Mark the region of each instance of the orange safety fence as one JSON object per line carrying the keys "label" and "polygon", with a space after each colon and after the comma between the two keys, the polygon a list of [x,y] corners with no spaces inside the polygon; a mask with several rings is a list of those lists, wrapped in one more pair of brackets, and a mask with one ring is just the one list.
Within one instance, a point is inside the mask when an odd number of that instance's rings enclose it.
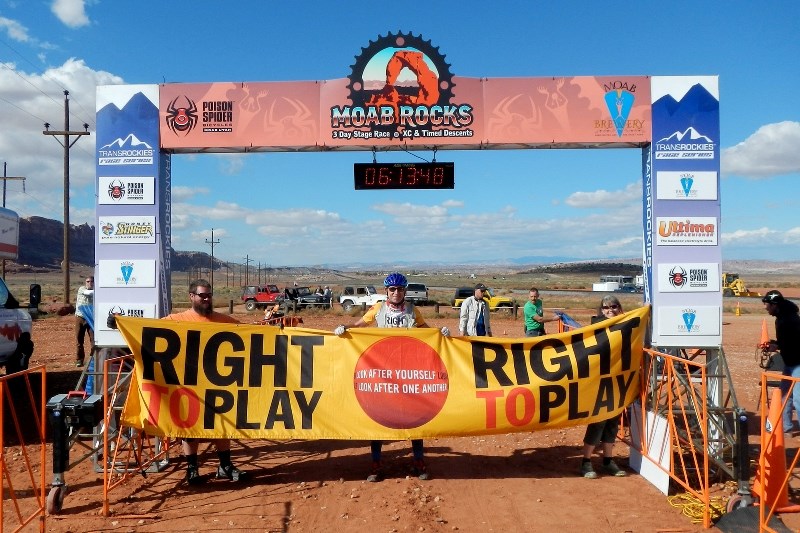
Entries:
{"label": "orange safety fence", "polygon": [[[754,496],[759,499],[759,521],[760,531],[775,532],[768,524],[775,513],[800,512],[800,505],[789,503],[789,486],[800,459],[800,447],[787,455],[787,449],[784,442],[783,419],[783,412],[788,403],[792,401],[792,393],[800,379],[772,372],[764,372],[761,377],[760,420],[760,450],[758,468],[752,490]],[[789,390],[783,398],[779,387],[773,387],[771,394],[769,388],[775,383],[779,383]]]}
{"label": "orange safety fence", "polygon": [[[715,426],[709,414],[709,394],[707,366],[705,362],[645,349],[647,356],[643,360],[639,405],[639,416],[630,415],[631,435],[627,443],[646,457],[655,458],[667,456],[669,465],[665,467],[661,461],[653,460],[653,465],[668,474],[671,482],[679,486],[702,504],[701,522],[704,528],[711,528],[710,457],[712,440],[710,434]],[[648,421],[648,412],[651,419],[659,418],[667,423],[663,433],[656,430],[657,424]]]}
{"label": "orange safety fence", "polygon": [[149,472],[159,472],[168,464],[171,439],[147,435],[136,429],[122,425],[121,416],[126,397],[132,385],[132,370],[134,363],[133,357],[129,355],[106,359],[103,363],[102,379],[106,389],[104,396],[104,416],[102,429],[103,447],[100,457],[103,467],[103,516],[110,516],[109,493],[136,475],[144,476]]}
{"label": "orange safety fence", "polygon": [[[0,533],[7,529],[18,532],[38,519],[40,532],[44,532],[46,517],[45,507],[46,503],[46,373],[45,366],[39,365],[23,371],[0,377],[0,464],[2,468],[2,482],[0,486]],[[19,486],[20,472],[24,472],[27,479],[23,486]],[[7,514],[6,506],[13,512]]]}

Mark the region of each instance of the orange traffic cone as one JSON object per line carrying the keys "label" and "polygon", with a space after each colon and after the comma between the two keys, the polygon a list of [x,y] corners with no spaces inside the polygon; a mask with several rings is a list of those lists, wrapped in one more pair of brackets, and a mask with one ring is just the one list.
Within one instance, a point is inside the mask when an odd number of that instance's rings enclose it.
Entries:
{"label": "orange traffic cone", "polygon": [[770,341],[766,319],[763,319],[762,324],[761,333],[761,337],[759,345],[760,347],[765,348],[769,345],[769,341]]}
{"label": "orange traffic cone", "polygon": [[737,305],[735,311],[735,316],[741,316],[740,302],[737,301]]}
{"label": "orange traffic cone", "polygon": [[[774,509],[788,506],[788,486],[781,491],[780,489],[787,474],[785,454],[782,414],[782,402],[780,389],[774,388],[772,394],[766,423],[761,432],[761,456],[759,460],[759,470],[756,475],[752,490],[753,494],[759,498],[761,503]],[[763,488],[761,482],[763,468]]]}
{"label": "orange traffic cone", "polygon": [[[782,405],[781,390],[773,389],[766,423],[761,432],[761,455],[759,459],[759,470],[756,475],[752,490],[753,495],[760,499],[760,504],[768,506],[778,512],[800,512],[800,506],[796,505],[789,506],[787,473],[782,416]],[[762,471],[764,481],[761,485]],[[786,400],[791,402],[791,397]]]}

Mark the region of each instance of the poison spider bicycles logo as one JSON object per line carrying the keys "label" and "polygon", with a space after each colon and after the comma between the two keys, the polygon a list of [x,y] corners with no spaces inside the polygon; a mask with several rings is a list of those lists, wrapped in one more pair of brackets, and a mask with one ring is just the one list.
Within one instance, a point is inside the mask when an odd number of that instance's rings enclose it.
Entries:
{"label": "poison spider bicycles logo", "polygon": [[[167,125],[176,135],[187,134],[196,126],[198,118],[197,115],[197,107],[194,101],[184,96],[179,96],[170,102],[167,108],[167,113],[165,119]],[[186,106],[177,106],[178,102],[182,98],[186,101]]]}
{"label": "poison spider bicycles logo", "polygon": [[111,199],[116,200],[121,200],[125,195],[125,184],[118,180],[113,180],[109,185],[108,190],[108,194]]}
{"label": "poison spider bicycles logo", "polygon": [[[349,78],[350,99],[354,107],[393,108],[394,124],[373,127],[376,129],[397,131],[400,120],[399,106],[409,106],[416,107],[448,104],[453,96],[452,90],[454,86],[450,66],[436,47],[432,46],[430,42],[412,34],[391,34],[381,37],[364,48],[352,66]],[[413,76],[413,80],[406,74],[406,70]],[[431,129],[429,124],[421,127]]]}
{"label": "poison spider bicycles logo", "polygon": [[679,266],[675,266],[670,270],[669,275],[669,281],[674,287],[679,288],[686,284],[686,272],[683,268]]}

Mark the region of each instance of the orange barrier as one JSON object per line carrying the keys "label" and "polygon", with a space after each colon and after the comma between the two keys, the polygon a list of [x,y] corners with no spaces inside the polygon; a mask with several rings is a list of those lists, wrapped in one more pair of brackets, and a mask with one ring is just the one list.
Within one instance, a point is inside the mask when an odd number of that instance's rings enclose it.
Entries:
{"label": "orange barrier", "polygon": [[[784,445],[784,436],[782,414],[785,407],[791,400],[792,391],[800,379],[771,372],[764,372],[761,378],[761,422],[760,451],[758,468],[752,490],[754,496],[759,498],[759,515],[760,531],[775,532],[768,524],[775,513],[800,512],[800,505],[789,503],[788,492],[789,482],[800,457],[800,448],[796,451],[788,468],[786,464],[786,449]],[[773,383],[781,380],[791,382],[786,397],[782,399],[780,388],[773,388],[769,404],[766,404],[768,395],[768,382]]]}
{"label": "orange barrier", "polygon": [[[701,524],[706,528],[711,527],[710,468],[713,454],[724,455],[723,449],[731,448],[720,425],[723,417],[720,409],[715,409],[713,417],[709,413],[709,403],[724,405],[729,398],[720,390],[712,392],[716,399],[710,397],[708,361],[699,361],[698,355],[708,356],[708,352],[696,353],[691,358],[668,354],[645,349],[647,356],[643,360],[639,406],[639,416],[630,416],[631,427],[638,430],[638,440],[631,437],[626,442],[641,453],[643,457],[656,458],[666,454],[669,458],[669,469],[665,467],[656,460],[651,461],[655,466],[667,474],[672,481],[700,502],[702,506]],[[660,439],[653,423],[648,426],[648,418],[657,418],[666,422],[665,435]],[[725,358],[719,358],[714,364],[723,363]]]}
{"label": "orange barrier", "polygon": [[[46,466],[46,368],[40,365],[24,371],[0,377],[0,466],[2,470],[2,479],[0,485],[0,532],[4,531],[5,526],[14,526],[17,532],[38,519],[40,532],[45,532],[46,518],[45,508]],[[25,486],[15,486],[11,476],[11,469],[18,472],[22,465],[30,483]],[[14,437],[20,453],[15,452],[12,466],[9,462],[7,446],[9,437]],[[37,398],[30,379],[35,375],[39,376],[41,389]],[[6,505],[13,507],[13,514],[7,525],[5,509]],[[10,415],[13,429],[6,432],[8,423],[5,418],[6,414]],[[26,442],[30,429],[35,431],[32,442]]]}
{"label": "orange barrier", "polygon": [[103,516],[110,516],[109,493],[135,475],[144,475],[148,472],[159,472],[167,466],[169,458],[170,439],[153,437],[121,424],[122,405],[131,385],[132,377],[133,357],[129,355],[107,359],[103,363],[103,383],[105,388],[104,401],[104,417],[102,430],[103,440],[103,451],[100,457],[103,467],[103,497],[102,512]]}

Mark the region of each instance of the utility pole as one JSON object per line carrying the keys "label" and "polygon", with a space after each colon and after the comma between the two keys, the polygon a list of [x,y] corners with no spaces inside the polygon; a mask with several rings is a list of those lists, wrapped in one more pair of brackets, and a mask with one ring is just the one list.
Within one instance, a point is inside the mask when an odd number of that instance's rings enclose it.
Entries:
{"label": "utility pole", "polygon": [[245,286],[249,286],[249,264],[254,261],[250,259],[249,258],[249,253],[245,258]]}
{"label": "utility pole", "polygon": [[[25,177],[15,176],[7,176],[7,164],[8,163],[4,162],[3,167],[3,184],[2,207],[5,208],[6,206],[6,190],[7,180],[23,180],[23,192],[24,188]],[[6,261],[5,257],[2,261],[2,278],[5,279],[6,275]]]}
{"label": "utility pole", "polygon": [[213,289],[214,285],[214,245],[221,242],[218,240],[214,241],[214,228],[211,229],[211,240],[205,239],[206,244],[211,244],[211,263],[210,278],[210,282]]}
{"label": "utility pole", "polygon": [[[65,100],[64,131],[49,131],[50,123],[44,123],[45,130],[42,134],[53,136],[62,145],[64,152],[64,172],[63,211],[64,224],[63,233],[63,262],[62,267],[64,275],[64,300],[65,304],[69,304],[70,300],[70,279],[69,232],[70,228],[69,221],[69,163],[70,159],[69,154],[70,149],[81,136],[90,135],[88,123],[83,124],[85,131],[70,131],[69,120],[69,91],[64,90]],[[75,136],[76,138],[70,142],[70,136]],[[63,142],[62,140],[54,136],[63,136]]]}

